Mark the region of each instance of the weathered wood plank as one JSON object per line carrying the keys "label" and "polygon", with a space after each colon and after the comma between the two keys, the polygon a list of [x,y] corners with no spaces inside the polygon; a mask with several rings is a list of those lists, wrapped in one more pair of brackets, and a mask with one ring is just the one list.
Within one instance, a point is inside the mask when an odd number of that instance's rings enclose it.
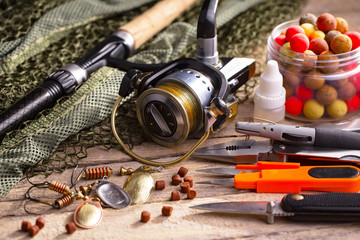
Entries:
{"label": "weathered wood plank", "polygon": [[[205,198],[197,198],[193,200],[183,200],[176,202],[171,202],[167,201],[131,206],[120,210],[104,209],[104,217],[102,222],[94,229],[85,230],[80,229],[71,236],[78,238],[95,239],[99,238],[144,239],[185,239],[226,239],[230,238],[265,239],[302,239],[305,237],[312,239],[316,238],[325,239],[357,239],[360,235],[358,230],[359,224],[355,223],[337,224],[309,223],[298,223],[279,218],[275,219],[275,224],[270,225],[265,223],[265,218],[262,216],[256,216],[228,214],[223,214],[203,212],[189,208],[190,206],[209,202],[244,200],[274,200],[282,196],[279,194],[262,194],[249,193],[245,194],[238,194]],[[64,227],[67,222],[71,221],[72,217],[72,213],[52,213],[45,216],[47,223],[44,229],[38,234],[38,238],[45,239],[54,239],[60,237],[68,237]],[[25,219],[31,222],[35,222],[37,216],[21,216],[19,217],[10,217],[2,223],[2,229],[7,230],[1,235],[5,238],[9,238],[16,239],[23,238],[26,234],[18,230],[22,220]],[[161,215],[161,208],[165,205],[173,206],[174,210],[172,216],[166,217]],[[146,210],[151,213],[151,220],[147,223],[143,223],[139,222],[141,211]]]}
{"label": "weathered wood plank", "polygon": [[[196,183],[203,180],[208,180],[223,177],[210,174],[196,172],[196,169],[212,167],[233,167],[228,164],[219,162],[202,160],[192,157],[179,165],[165,168],[161,173],[153,173],[154,180],[165,180],[167,185],[166,189],[161,191],[154,190],[148,202],[142,205],[137,205],[118,210],[105,208],[103,220],[97,228],[86,230],[80,229],[70,236],[66,234],[65,224],[72,221],[73,212],[82,200],[76,201],[72,204],[59,210],[36,203],[30,203],[26,205],[29,211],[40,213],[46,218],[46,226],[37,234],[39,239],[77,238],[96,239],[100,238],[143,239],[272,239],[280,240],[291,239],[360,239],[359,223],[302,223],[292,222],[278,217],[272,225],[266,224],[265,217],[261,216],[209,213],[189,208],[190,206],[203,203],[225,201],[278,200],[282,198],[283,194],[260,194],[250,191],[240,191],[231,186],[221,186]],[[23,207],[25,203],[24,194],[31,185],[24,179],[0,201],[0,239],[23,239],[28,235],[20,230],[21,220],[28,220],[34,225],[37,216],[26,214]],[[135,169],[142,165],[131,159],[119,149],[105,149],[102,145],[88,150],[88,157],[79,161],[79,170],[83,167],[111,167],[115,172],[122,166]],[[357,0],[350,0],[345,3],[337,0],[308,0],[303,12],[312,12],[318,15],[324,12],[329,12],[347,19],[353,26],[360,26],[360,6]],[[134,149],[136,153],[147,158],[169,160],[181,155],[194,144],[197,140],[187,140],[183,145],[172,148],[162,147],[151,142],[146,142]],[[178,190],[178,186],[171,186],[171,176],[177,172],[181,165],[189,169],[188,175],[194,176],[195,184],[193,188],[197,190],[197,198],[189,200],[182,194],[183,200],[174,202],[169,200],[171,191]],[[217,143],[225,142],[244,137],[234,132],[234,123],[217,133],[212,135],[202,146],[207,146]],[[31,181],[35,183],[54,180],[70,185],[71,169],[61,173],[55,173],[46,179],[41,176],[32,177]],[[235,121],[247,121],[253,112],[253,104],[249,101],[239,106],[239,113]],[[37,189],[32,192],[32,196],[44,200],[52,201],[62,195],[47,189]],[[161,215],[161,208],[166,204],[175,207],[172,217],[165,217]],[[122,187],[127,176],[118,176],[114,175],[108,180]],[[140,222],[140,215],[143,210],[151,212],[151,221],[145,224]],[[76,187],[94,182],[89,180],[81,180]]]}

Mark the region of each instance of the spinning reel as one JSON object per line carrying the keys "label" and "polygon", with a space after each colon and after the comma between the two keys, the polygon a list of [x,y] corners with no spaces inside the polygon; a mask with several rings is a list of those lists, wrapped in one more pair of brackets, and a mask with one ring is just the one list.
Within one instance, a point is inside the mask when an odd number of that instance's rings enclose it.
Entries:
{"label": "spinning reel", "polygon": [[[196,59],[184,58],[173,61],[150,73],[137,70],[131,70],[126,73],[120,86],[119,97],[113,108],[111,119],[111,126],[116,139],[126,152],[132,157],[145,164],[157,166],[168,166],[176,164],[188,158],[209,136],[210,131],[216,132],[232,121],[237,113],[238,103],[234,95],[238,89],[254,75],[255,69],[255,60],[246,58],[225,58],[219,59],[217,49],[217,41],[215,15],[218,1],[210,0],[205,0],[204,4],[200,13],[197,30],[197,46]],[[122,141],[115,130],[115,115],[122,99],[135,90],[138,97],[136,107],[137,117],[141,126],[149,137],[155,142],[161,145],[168,146],[178,145],[189,137],[201,137],[195,145],[183,156],[173,161],[167,162],[157,162],[145,159],[135,154]]]}

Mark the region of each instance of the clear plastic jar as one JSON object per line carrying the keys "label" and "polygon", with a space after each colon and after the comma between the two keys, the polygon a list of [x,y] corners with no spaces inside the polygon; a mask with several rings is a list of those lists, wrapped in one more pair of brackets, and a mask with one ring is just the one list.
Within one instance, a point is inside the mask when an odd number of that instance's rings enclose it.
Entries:
{"label": "clear plastic jar", "polygon": [[292,20],[281,24],[274,28],[267,42],[267,60],[275,60],[278,62],[280,71],[283,76],[287,99],[286,106],[287,110],[286,117],[302,121],[315,122],[323,122],[338,121],[357,114],[360,104],[360,47],[352,51],[343,54],[323,55],[310,55],[302,53],[297,53],[280,46],[274,39],[289,27],[293,25],[299,25],[297,20]]}

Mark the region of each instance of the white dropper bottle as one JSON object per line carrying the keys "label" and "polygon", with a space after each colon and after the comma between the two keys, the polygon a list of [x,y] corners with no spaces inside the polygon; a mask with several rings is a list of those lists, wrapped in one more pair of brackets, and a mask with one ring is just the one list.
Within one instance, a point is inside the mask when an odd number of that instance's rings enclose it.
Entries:
{"label": "white dropper bottle", "polygon": [[279,70],[277,61],[273,60],[269,60],[266,67],[264,72],[261,74],[259,86],[255,89],[254,100],[254,117],[269,120],[274,122],[278,122],[284,119],[285,115],[285,106],[286,92],[283,86],[283,78]]}

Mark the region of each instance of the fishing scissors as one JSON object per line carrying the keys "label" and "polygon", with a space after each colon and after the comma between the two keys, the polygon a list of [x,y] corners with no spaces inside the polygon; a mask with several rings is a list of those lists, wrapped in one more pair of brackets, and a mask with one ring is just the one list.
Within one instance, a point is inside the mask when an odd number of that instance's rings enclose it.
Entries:
{"label": "fishing scissors", "polygon": [[259,161],[256,165],[238,165],[234,168],[214,168],[202,169],[196,170],[201,172],[216,173],[233,176],[233,178],[204,181],[198,183],[221,184],[233,183],[236,189],[254,189],[260,193],[299,193],[304,190],[307,191],[344,192],[358,192],[360,189],[360,175],[359,168],[347,165],[319,166],[302,166],[298,163],[266,162]]}

